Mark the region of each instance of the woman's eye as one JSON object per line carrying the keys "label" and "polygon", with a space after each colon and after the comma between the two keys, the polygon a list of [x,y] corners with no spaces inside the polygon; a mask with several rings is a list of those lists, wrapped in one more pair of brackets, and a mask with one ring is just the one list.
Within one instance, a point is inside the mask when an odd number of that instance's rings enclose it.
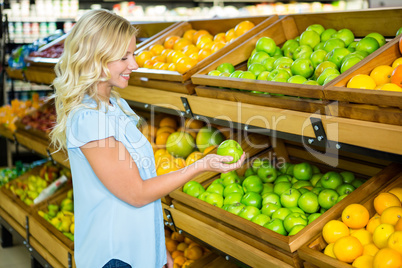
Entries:
{"label": "woman's eye", "polygon": [[122,60],[127,60],[127,57],[123,57],[125,58],[122,58]]}

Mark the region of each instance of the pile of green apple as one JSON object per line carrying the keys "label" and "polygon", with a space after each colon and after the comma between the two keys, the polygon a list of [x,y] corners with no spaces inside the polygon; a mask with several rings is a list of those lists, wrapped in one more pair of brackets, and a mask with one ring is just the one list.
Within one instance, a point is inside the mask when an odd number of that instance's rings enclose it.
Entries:
{"label": "pile of green apple", "polygon": [[208,75],[271,81],[315,85],[324,85],[344,72],[373,52],[386,43],[384,36],[374,32],[357,41],[352,31],[347,29],[336,30],[332,28],[325,29],[321,24],[314,24],[307,27],[305,31],[295,38],[286,41],[281,47],[277,46],[274,40],[269,37],[261,37],[257,42],[247,62],[247,71],[238,70],[230,63],[223,63],[214,70],[210,71]]}
{"label": "pile of green apple", "polygon": [[47,208],[47,212],[42,210],[38,210],[38,214],[45,219],[50,223],[57,229],[60,231],[71,240],[74,241],[74,210],[73,195],[73,191],[71,188],[67,193],[66,197],[58,204],[52,203],[48,204]]}
{"label": "pile of green apple", "polygon": [[271,164],[268,160],[257,158],[245,172],[243,176],[239,176],[236,170],[226,173],[221,173],[220,178],[215,179],[206,189],[199,183],[195,181],[187,182],[183,188],[183,192],[269,229],[283,235],[294,235],[361,185],[363,181],[355,176],[352,172],[346,171],[340,172],[330,171],[323,174],[316,166],[306,162],[296,164],[286,163],[277,168]]}

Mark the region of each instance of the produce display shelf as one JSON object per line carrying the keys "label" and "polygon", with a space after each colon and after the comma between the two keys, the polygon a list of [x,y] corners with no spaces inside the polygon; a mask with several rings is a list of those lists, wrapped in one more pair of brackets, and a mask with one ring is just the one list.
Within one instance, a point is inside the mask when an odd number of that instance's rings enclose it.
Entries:
{"label": "produce display shelf", "polygon": [[1,125],[0,126],[0,136],[2,136],[12,141],[14,140],[14,133],[12,131],[5,127]]}

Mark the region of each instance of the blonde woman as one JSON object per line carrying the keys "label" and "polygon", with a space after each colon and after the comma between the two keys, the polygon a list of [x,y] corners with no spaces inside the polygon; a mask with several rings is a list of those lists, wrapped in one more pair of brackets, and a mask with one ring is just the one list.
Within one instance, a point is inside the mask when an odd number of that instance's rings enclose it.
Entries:
{"label": "blonde woman", "polygon": [[184,184],[196,175],[205,171],[226,172],[239,168],[244,160],[244,156],[236,163],[228,165],[222,162],[231,161],[231,157],[209,155],[184,169],[160,176],[156,176],[152,146],[137,128],[138,118],[126,102],[117,95],[113,87],[123,88],[127,86],[130,76],[138,67],[133,54],[136,48],[136,29],[126,20],[106,10],[88,11],[81,17],[65,40],[64,52],[55,68],[56,77],[54,81],[57,116],[57,124],[51,133],[52,142],[58,149],[67,150],[73,177],[75,212],[75,259],[77,268],[102,267],[134,267],[138,268],[157,267],[173,267],[173,262],[165,247],[163,217],[160,198]]}

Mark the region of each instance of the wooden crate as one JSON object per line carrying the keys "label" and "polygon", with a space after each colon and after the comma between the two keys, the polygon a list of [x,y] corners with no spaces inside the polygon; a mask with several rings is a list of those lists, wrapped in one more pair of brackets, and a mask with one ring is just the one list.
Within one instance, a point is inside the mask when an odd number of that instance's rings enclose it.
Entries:
{"label": "wooden crate", "polygon": [[[352,265],[339,261],[336,259],[328,256],[323,253],[323,251],[327,245],[323,237],[321,231],[310,240],[310,241],[305,244],[298,250],[300,257],[307,263],[309,267],[352,267]],[[360,202],[354,201],[349,203],[359,203],[366,207],[369,211],[371,217],[376,213],[374,208],[373,201],[376,196],[381,192],[387,192],[395,187],[402,187],[402,173],[400,173],[391,179],[384,185],[378,190],[368,196]],[[326,219],[325,223],[332,219],[336,219],[341,220],[341,216],[342,210],[340,210],[335,213],[331,219]]]}
{"label": "wooden crate", "polygon": [[[191,77],[192,82],[197,85],[195,89],[197,95],[205,97],[236,101],[265,106],[290,109],[305,112],[319,113],[334,116],[392,124],[400,124],[400,110],[393,108],[386,109],[382,107],[349,103],[333,103],[334,100],[351,101],[350,96],[356,92],[345,89],[334,91],[328,91],[329,86],[347,75],[355,68],[363,66],[368,62],[377,58],[385,48],[391,46],[390,43],[379,49],[331,82],[324,86],[316,86],[243,79],[214,76],[207,76],[208,72],[215,69],[222,63],[231,62],[238,69],[244,70],[247,61],[259,38],[265,36],[273,38],[278,46],[282,46],[285,41],[294,38],[302,33],[309,25],[317,23],[321,24],[326,28],[333,28],[339,30],[343,28],[351,29],[357,40],[372,32],[378,32],[389,38],[396,33],[392,29],[384,29],[383,24],[402,25],[401,17],[402,9],[380,9],[355,12],[337,12],[313,14],[291,15],[285,17],[264,29],[243,43],[199,71]],[[300,97],[304,98],[269,96],[244,92],[249,91],[258,91]],[[376,103],[384,104],[384,100],[376,99]],[[377,19],[375,27],[372,22],[372,17]],[[396,96],[395,92],[387,92],[386,94]],[[228,88],[240,89],[244,91],[234,91]],[[396,102],[401,105],[399,100],[393,100],[394,107]],[[342,97],[341,92],[345,97],[347,93],[349,98]],[[361,98],[360,94],[356,99]],[[366,27],[367,23],[371,27]],[[333,92],[330,96],[328,92]],[[366,101],[362,99],[360,103]]]}
{"label": "wooden crate", "polygon": [[132,25],[136,27],[138,30],[137,35],[136,33],[137,49],[139,49],[148,44],[153,39],[157,38],[167,32],[174,28],[179,24],[183,22],[149,22],[143,23],[139,22],[137,23],[133,23]]}
{"label": "wooden crate", "polygon": [[6,69],[5,69],[8,76],[10,78],[18,80],[25,80],[24,71],[21,69],[14,69],[10,67],[6,67]]}
{"label": "wooden crate", "polygon": [[[305,160],[318,166],[322,172],[326,172],[330,170],[340,171],[347,170],[354,172],[358,177],[365,178],[370,178],[366,182],[326,212],[313,223],[308,225],[296,235],[292,236],[283,236],[263,227],[207,203],[182,192],[182,187],[171,194],[175,208],[191,215],[210,224],[223,228],[233,236],[248,243],[252,244],[257,248],[271,254],[276,254],[279,259],[293,265],[300,267],[300,260],[297,255],[297,250],[307,241],[320,232],[328,218],[333,218],[336,213],[343,210],[350,202],[358,202],[364,199],[368,195],[376,191],[389,180],[397,174],[402,171],[402,166],[395,164],[391,164],[386,167],[359,159],[354,160],[349,157],[339,156],[338,166],[336,168],[320,163],[325,161],[316,159],[317,156],[312,155],[306,152],[304,148],[293,146],[288,146],[285,150],[289,156],[290,162],[297,163]],[[237,172],[241,175],[252,161],[252,158]],[[271,149],[258,157],[270,156],[267,159],[274,159],[270,157],[274,153]],[[216,177],[202,182],[203,186],[207,187]],[[275,158],[281,157],[285,154],[278,151]]]}
{"label": "wooden crate", "polygon": [[244,34],[222,48],[205,59],[199,62],[190,70],[183,74],[173,71],[154,70],[152,69],[140,68],[134,72],[135,75],[130,79],[129,84],[133,85],[160,89],[188,94],[194,93],[194,86],[191,84],[190,77],[200,69],[232,49],[263,28],[278,20],[278,16],[276,15],[266,17],[250,17],[223,19],[201,20],[188,21],[177,25],[172,29],[154,38],[135,52],[136,54],[149,49],[149,47],[155,44],[163,44],[164,40],[169,36],[174,35],[182,36],[184,32],[190,29],[198,30],[203,29],[207,30],[214,35],[221,32],[225,32],[231,28],[235,27],[240,22],[244,20],[248,20],[254,23],[256,26]]}

